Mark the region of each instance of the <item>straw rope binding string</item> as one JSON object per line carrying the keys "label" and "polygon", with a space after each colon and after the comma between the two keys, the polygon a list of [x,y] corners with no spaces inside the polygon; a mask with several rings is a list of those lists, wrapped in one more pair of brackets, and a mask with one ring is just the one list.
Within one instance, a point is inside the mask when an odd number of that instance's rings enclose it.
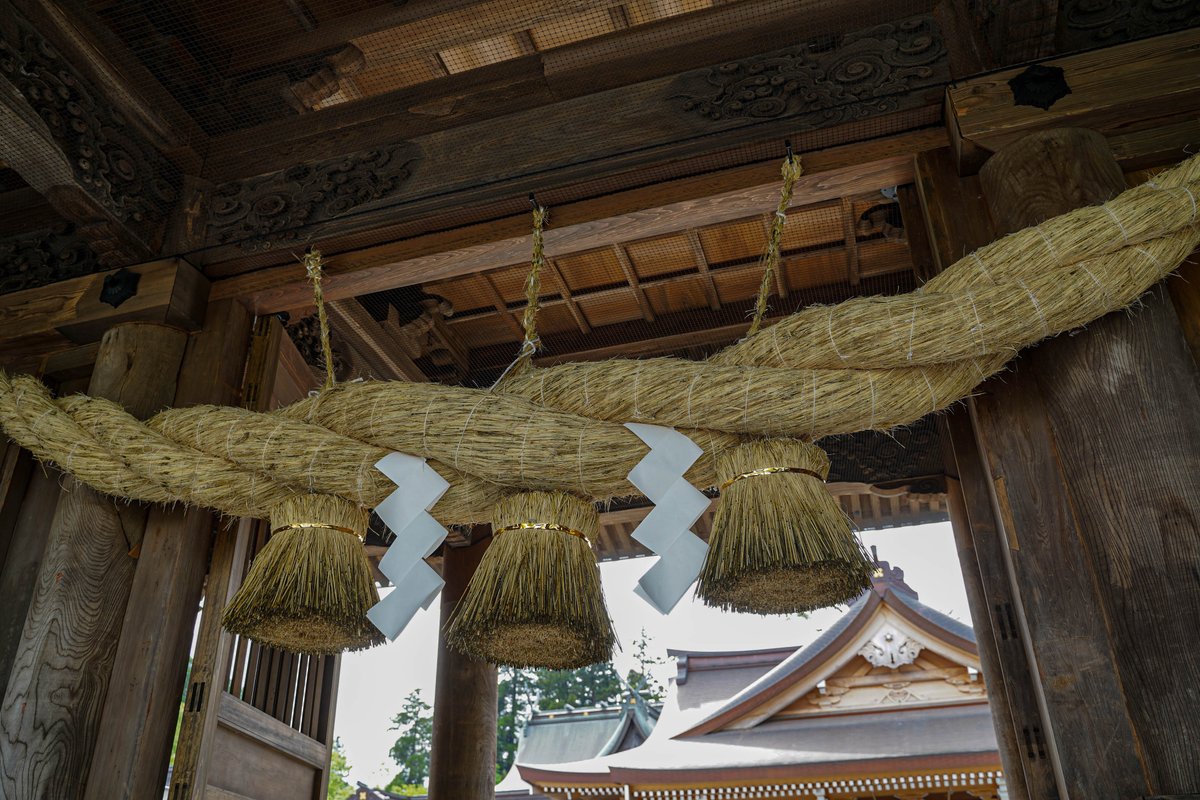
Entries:
{"label": "straw rope binding string", "polygon": [[496,390],[510,373],[522,370],[531,365],[531,359],[540,347],[541,342],[536,329],[537,316],[540,306],[540,273],[545,264],[544,247],[544,227],[549,211],[538,203],[533,193],[529,193],[529,201],[532,207],[532,218],[533,222],[531,267],[524,284],[526,304],[522,317],[523,340],[516,358],[501,374],[491,388]]}
{"label": "straw rope binding string", "polygon": [[302,259],[306,269],[306,273],[313,286],[313,295],[318,318],[320,335],[325,371],[324,390],[331,389],[334,385],[334,373],[329,324],[325,307],[321,282],[323,277],[321,252],[315,248],[310,247]]}
{"label": "straw rope binding string", "polygon": [[786,213],[790,205],[796,183],[802,172],[802,166],[799,158],[794,156],[790,142],[785,142],[787,156],[781,169],[782,185],[780,197],[770,225],[767,248],[763,258],[764,270],[754,308],[754,315],[747,333],[747,338],[758,331],[768,309],[767,301],[770,294],[775,272],[779,269],[781,241],[786,219]]}

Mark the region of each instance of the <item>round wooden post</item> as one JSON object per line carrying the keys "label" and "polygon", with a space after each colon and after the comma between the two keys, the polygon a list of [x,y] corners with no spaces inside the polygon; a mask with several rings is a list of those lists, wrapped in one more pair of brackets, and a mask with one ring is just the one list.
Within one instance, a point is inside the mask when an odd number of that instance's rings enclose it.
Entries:
{"label": "round wooden post", "polygon": [[[497,694],[497,669],[486,662],[473,660],[447,649],[443,632],[439,640],[433,723],[429,800],[483,800],[494,797],[496,754]],[[468,547],[444,547],[443,574],[446,583],[441,595],[441,625],[444,632],[452,612],[491,541],[490,537]]]}
{"label": "round wooden post", "polygon": [[[1195,565],[1200,562],[1200,486],[1194,478],[1200,466],[1200,377],[1169,299],[1155,289],[1132,314],[1114,313],[1094,322],[1080,335],[1059,337],[1021,355],[1008,375],[986,383],[974,402],[974,419],[1000,524],[1006,532],[1006,554],[1017,595],[1019,629],[1034,663],[1041,704],[1050,729],[1027,739],[1034,751],[1054,760],[1064,797],[1132,797],[1200,792],[1200,724],[1194,712],[1200,665],[1193,645],[1200,621]],[[1000,151],[980,172],[981,185],[999,232],[1015,231],[1083,205],[1103,202],[1124,188],[1126,182],[1102,135],[1085,130],[1063,129],[1035,133]]]}
{"label": "round wooden post", "polygon": [[[63,800],[79,797],[84,790],[131,586],[147,513],[145,506],[114,501],[67,477],[49,528],[45,553],[0,712],[0,797]],[[176,392],[176,378],[187,339],[185,332],[164,325],[134,323],[111,328],[102,338],[88,393],[113,400],[143,419],[171,403]]]}

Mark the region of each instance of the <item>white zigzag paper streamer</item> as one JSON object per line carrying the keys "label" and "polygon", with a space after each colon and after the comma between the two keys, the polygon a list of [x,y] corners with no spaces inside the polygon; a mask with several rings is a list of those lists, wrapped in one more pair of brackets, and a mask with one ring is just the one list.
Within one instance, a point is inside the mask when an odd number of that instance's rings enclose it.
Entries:
{"label": "white zigzag paper streamer", "polygon": [[421,458],[399,453],[390,453],[374,465],[399,487],[374,509],[396,537],[380,562],[380,571],[389,578],[396,588],[368,611],[368,618],[387,637],[394,640],[407,625],[419,608],[428,608],[443,586],[444,580],[423,560],[433,553],[446,537],[448,531],[427,512],[449,488],[448,482]]}
{"label": "white zigzag paper streamer", "polygon": [[661,557],[642,577],[635,592],[662,613],[668,613],[686,593],[700,572],[707,550],[707,544],[689,529],[709,506],[709,499],[684,479],[683,475],[704,451],[691,440],[672,428],[638,423],[625,423],[626,427],[652,449],[628,474],[629,481],[656,505],[633,532],[632,537]]}

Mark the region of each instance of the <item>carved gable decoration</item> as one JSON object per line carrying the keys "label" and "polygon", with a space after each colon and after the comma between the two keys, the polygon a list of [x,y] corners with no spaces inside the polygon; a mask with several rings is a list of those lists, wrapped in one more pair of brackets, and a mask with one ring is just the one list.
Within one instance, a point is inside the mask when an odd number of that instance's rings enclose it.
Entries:
{"label": "carved gable decoration", "polygon": [[410,176],[414,157],[410,144],[403,143],[386,148],[359,152],[328,160],[295,166],[277,172],[219,185],[212,191],[208,220],[208,239],[218,244],[239,243],[246,249],[268,249],[275,244],[299,240],[303,226],[334,219],[395,196]]}
{"label": "carved gable decoration", "polygon": [[180,178],[177,168],[139,135],[132,125],[63,57],[51,43],[22,19],[18,19],[15,41],[0,33],[0,73],[17,89],[44,124],[70,164],[80,185],[113,217],[134,228],[161,225],[177,197]]}
{"label": "carved gable decoration", "polygon": [[923,15],[839,36],[831,36],[745,60],[730,62],[683,78],[679,98],[682,111],[711,121],[797,117],[817,128],[900,109],[900,97],[926,86],[939,86],[949,78],[941,32],[931,16]]}
{"label": "carved gable decoration", "polygon": [[884,667],[892,669],[913,663],[924,648],[924,645],[889,626],[883,628],[857,652],[875,667]]}

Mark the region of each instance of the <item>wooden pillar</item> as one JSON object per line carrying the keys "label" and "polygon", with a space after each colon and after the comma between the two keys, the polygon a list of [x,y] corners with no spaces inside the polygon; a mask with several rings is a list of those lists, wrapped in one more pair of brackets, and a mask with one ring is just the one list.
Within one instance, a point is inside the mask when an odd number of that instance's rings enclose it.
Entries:
{"label": "wooden pillar", "polygon": [[943,430],[950,447],[947,484],[950,513],[995,728],[1011,800],[1057,800],[1060,796],[1045,739],[1045,726],[1028,654],[1017,623],[1020,608],[1014,598],[1002,529],[996,523],[984,470],[966,408],[957,408],[945,416]]}
{"label": "wooden pillar", "polygon": [[16,654],[46,547],[46,532],[48,520],[52,519],[59,497],[59,486],[62,476],[57,470],[36,465],[28,452],[10,442],[6,451],[7,484],[0,513],[1,534],[5,536],[4,557],[0,564],[0,685],[7,686],[12,664]]}
{"label": "wooden pillar", "polygon": [[[468,658],[447,648],[444,636],[440,634],[435,692],[429,794],[430,800],[484,800],[494,797],[496,750],[497,697],[497,669],[490,664]],[[489,537],[467,547],[443,547],[443,573],[446,583],[441,595],[441,624],[443,630],[491,541]]]}
{"label": "wooden pillar", "polygon": [[[1028,654],[1016,626],[1016,610],[1004,552],[1006,547],[992,511],[991,498],[966,408],[955,408],[943,418],[951,517],[1004,771],[1012,800],[1054,800],[1059,796],[1043,732],[1045,725],[1040,713]],[[977,176],[958,176],[956,154],[946,148],[917,155],[915,191],[920,208],[909,206],[906,223],[911,248],[918,243],[916,219],[921,217],[933,270],[929,278],[969,252],[991,242],[996,236]]]}
{"label": "wooden pillar", "polygon": [[[150,510],[121,633],[85,797],[100,800],[161,796],[165,782],[196,616],[204,584],[216,521],[211,510],[155,507]],[[203,331],[188,340],[173,405],[183,407],[204,403],[230,404],[238,402],[252,317],[237,301],[223,301],[210,308]]]}
{"label": "wooden pillar", "polygon": [[[46,548],[0,713],[0,796],[30,800],[65,800],[82,795],[93,752],[127,602],[134,577],[135,555],[142,542],[148,508],[143,506],[116,502],[67,477],[46,538]],[[116,401],[137,417],[146,417],[172,403],[187,334],[177,329],[155,324],[129,324],[108,329],[101,342],[88,393]]]}
{"label": "wooden pillar", "polygon": [[[1200,722],[1195,712],[1200,663],[1194,644],[1200,621],[1196,565],[1200,563],[1200,483],[1200,378],[1170,301],[1156,288],[1136,312],[1109,314],[1078,335],[1058,337],[1022,355],[1006,376],[987,382],[972,404],[974,429],[984,455],[989,494],[1004,536],[1019,608],[1016,621],[1032,657],[1049,728],[1047,741],[1065,796],[1128,798],[1200,792]],[[999,231],[1014,231],[1084,204],[1100,202],[1124,188],[1124,179],[1102,136],[1087,131],[1066,129],[1035,133],[1002,150],[985,165],[979,179]]]}

